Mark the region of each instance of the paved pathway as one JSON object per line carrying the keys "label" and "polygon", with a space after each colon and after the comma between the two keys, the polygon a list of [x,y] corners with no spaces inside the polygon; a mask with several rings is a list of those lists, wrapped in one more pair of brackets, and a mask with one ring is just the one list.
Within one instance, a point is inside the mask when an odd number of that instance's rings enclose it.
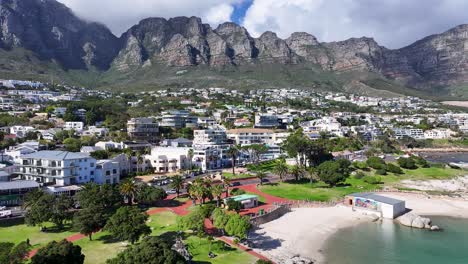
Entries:
{"label": "paved pathway", "polygon": [[[245,190],[247,192],[253,193],[264,197],[266,201],[266,204],[258,207],[247,210],[242,210],[241,214],[243,215],[253,213],[257,213],[261,209],[267,209],[271,207],[273,202],[284,202],[289,200],[269,195],[260,191],[256,188],[256,184],[248,184],[250,185],[239,186],[238,188]],[[166,211],[170,211],[180,216],[186,215],[190,212],[188,208],[193,205],[192,200],[189,200],[177,206],[171,207],[170,206],[166,207],[154,208],[147,211],[147,215],[154,215]],[[249,254],[259,259],[270,260],[262,255],[256,252],[252,249],[239,244],[235,244],[231,239],[225,236],[221,236],[216,238],[232,246],[244,251]],[[205,229],[209,235],[216,234],[217,230],[209,219],[205,219]],[[73,242],[85,238],[86,236],[78,233],[70,236],[64,239]],[[29,258],[33,257],[37,253],[38,249],[32,249],[29,254]],[[175,195],[170,195],[164,200],[168,201],[172,201],[175,197]],[[226,196],[223,194],[223,198]]]}

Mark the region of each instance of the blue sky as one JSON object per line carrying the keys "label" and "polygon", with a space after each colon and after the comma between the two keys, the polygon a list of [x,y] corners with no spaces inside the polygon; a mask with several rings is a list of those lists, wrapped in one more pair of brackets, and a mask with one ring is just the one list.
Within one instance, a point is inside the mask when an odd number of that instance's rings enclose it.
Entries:
{"label": "blue sky", "polygon": [[232,15],[231,16],[232,22],[234,22],[238,24],[242,24],[244,16],[245,16],[246,12],[253,2],[253,0],[245,0],[240,3],[234,5],[234,11]]}

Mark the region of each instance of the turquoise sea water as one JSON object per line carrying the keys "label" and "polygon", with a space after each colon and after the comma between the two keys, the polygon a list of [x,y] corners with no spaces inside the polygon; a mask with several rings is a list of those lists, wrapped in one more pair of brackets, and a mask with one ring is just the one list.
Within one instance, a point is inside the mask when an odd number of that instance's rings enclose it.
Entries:
{"label": "turquoise sea water", "polygon": [[382,223],[367,223],[341,230],[328,240],[324,251],[327,264],[440,264],[468,264],[468,219],[463,219],[435,216],[430,216],[434,224],[443,228],[442,232],[433,232],[425,230],[414,229],[402,226],[391,221],[385,221]]}

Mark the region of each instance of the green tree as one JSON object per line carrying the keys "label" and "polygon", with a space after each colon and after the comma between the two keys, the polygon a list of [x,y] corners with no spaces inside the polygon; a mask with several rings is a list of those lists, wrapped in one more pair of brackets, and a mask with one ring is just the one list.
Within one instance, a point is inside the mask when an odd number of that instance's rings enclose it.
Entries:
{"label": "green tree", "polygon": [[224,189],[222,185],[218,184],[211,187],[212,196],[216,198],[217,206],[218,208],[220,205],[221,197],[224,191]]}
{"label": "green tree", "polygon": [[276,163],[273,170],[274,170],[274,174],[275,173],[279,176],[281,181],[283,181],[285,176],[289,173],[289,169],[285,161],[281,159],[276,162]]}
{"label": "green tree", "polygon": [[212,214],[213,224],[216,228],[220,229],[224,229],[226,225],[229,220],[229,216],[224,210],[220,208],[216,208],[213,212]]}
{"label": "green tree", "polygon": [[373,157],[369,157],[366,162],[368,166],[372,168],[377,170],[380,169],[386,169],[386,165],[385,161],[382,158],[374,156]]}
{"label": "green tree", "polygon": [[138,244],[130,247],[126,249],[122,252],[117,255],[117,257],[107,260],[106,264],[134,264],[138,263],[157,264],[185,264],[186,262],[184,258],[179,254],[175,251],[171,249],[171,246],[164,241],[157,237],[146,237]]}
{"label": "green tree", "polygon": [[51,208],[54,203],[54,196],[43,192],[40,193],[36,193],[35,196],[38,195],[36,202],[28,201],[28,205],[25,216],[25,224],[32,226],[37,226],[42,227],[42,224],[49,221],[52,216],[52,212]]}
{"label": "green tree", "polygon": [[92,239],[92,234],[97,231],[104,226],[108,218],[108,217],[104,212],[102,207],[92,205],[91,207],[87,207],[75,213],[73,221],[75,228],[82,234],[89,237],[90,242]]}
{"label": "green tree", "polygon": [[227,223],[226,222],[225,230],[230,236],[234,236],[240,239],[245,239],[249,230],[251,227],[250,221],[247,217],[241,216],[238,214],[233,214],[229,216],[229,219]]}
{"label": "green tree", "polygon": [[80,152],[81,146],[82,145],[80,139],[72,138],[68,138],[64,140],[63,139],[63,143],[66,150],[72,152]]}
{"label": "green tree", "polygon": [[232,172],[234,176],[235,174],[236,160],[239,154],[239,149],[238,147],[234,145],[229,148],[227,152],[227,156],[231,158],[232,164]]}
{"label": "green tree", "polygon": [[21,242],[17,245],[13,244],[14,243],[6,242],[0,243],[0,263],[11,264],[20,264],[25,263],[26,260],[29,253],[30,247],[25,241]]}
{"label": "green tree", "polygon": [[204,223],[205,215],[201,207],[198,207],[192,211],[187,215],[182,217],[177,218],[177,225],[179,229],[184,230],[191,230],[198,233],[203,233],[204,231]]}
{"label": "green tree", "polygon": [[51,221],[57,226],[60,228],[63,228],[64,222],[66,220],[70,220],[72,216],[70,209],[74,208],[73,207],[73,203],[74,203],[72,198],[66,195],[60,195],[57,197],[55,197],[54,201],[51,208],[51,216],[50,221]]}
{"label": "green tree", "polygon": [[74,245],[70,242],[66,240],[63,240],[59,242],[53,241],[49,243],[45,246],[39,249],[37,253],[33,256],[31,260],[31,264],[65,264],[63,263],[72,264],[80,264],[84,263],[85,256],[82,254],[80,246]]}
{"label": "green tree", "polygon": [[176,192],[177,197],[179,197],[180,193],[180,191],[184,186],[184,180],[182,176],[181,175],[177,175],[177,176],[172,177],[172,182],[170,184],[170,188],[173,188]]}
{"label": "green tree", "polygon": [[327,161],[319,165],[317,168],[318,175],[321,180],[331,186],[335,186],[340,183],[344,182],[349,176],[349,160],[347,163],[339,160],[337,161]]}
{"label": "green tree", "polygon": [[290,169],[292,175],[294,176],[295,180],[296,181],[297,181],[304,176],[305,172],[304,168],[299,166],[300,165],[294,165],[291,169],[291,171]]}
{"label": "green tree", "polygon": [[157,188],[146,185],[143,185],[137,190],[135,198],[139,204],[152,205],[166,198],[167,196],[166,192],[161,188]]}
{"label": "green tree", "polygon": [[107,159],[109,158],[109,154],[108,151],[104,150],[97,150],[90,153],[91,158],[92,157],[99,160],[102,159]]}
{"label": "green tree", "polygon": [[138,188],[134,181],[132,179],[129,179],[122,181],[119,186],[119,190],[122,196],[123,195],[127,200],[129,205],[132,205],[137,192],[138,192]]}
{"label": "green tree", "polygon": [[397,174],[403,174],[403,170],[398,166],[392,163],[388,163],[390,164],[387,164],[387,170],[392,173]]}
{"label": "green tree", "polygon": [[118,209],[115,214],[110,217],[105,226],[104,230],[108,231],[116,238],[122,240],[128,240],[133,244],[140,239],[141,236],[148,235],[151,233],[151,229],[145,224],[148,219],[148,215],[146,213],[142,212],[136,207],[126,206]]}
{"label": "green tree", "polygon": [[263,185],[263,179],[267,178],[267,174],[265,172],[261,171],[260,171],[256,173],[256,177],[260,180],[260,185]]}

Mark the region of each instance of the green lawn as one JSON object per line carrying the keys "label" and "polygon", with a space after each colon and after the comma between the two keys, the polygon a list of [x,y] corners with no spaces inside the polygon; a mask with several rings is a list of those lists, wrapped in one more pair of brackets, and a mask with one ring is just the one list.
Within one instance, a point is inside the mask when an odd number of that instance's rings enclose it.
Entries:
{"label": "green lawn", "polygon": [[147,224],[152,230],[152,234],[150,235],[156,236],[160,235],[164,233],[173,231],[177,231],[176,222],[177,217],[178,217],[175,213],[167,211],[168,212],[163,212],[150,216],[149,220],[148,220]]}
{"label": "green lawn", "polygon": [[93,235],[93,239],[91,242],[88,238],[84,238],[77,241],[73,242],[75,245],[79,245],[82,249],[82,252],[85,256],[85,264],[96,264],[105,263],[107,259],[114,258],[117,254],[125,249],[127,245],[127,241],[114,241],[108,232],[102,231]]}
{"label": "green lawn", "polygon": [[45,244],[53,240],[61,240],[76,233],[76,232],[70,230],[70,227],[67,227],[63,230],[58,231],[54,228],[52,223],[46,223],[44,226],[49,228],[49,232],[41,232],[38,226],[34,227],[25,225],[25,224],[0,225],[0,242],[11,242],[16,244],[20,242],[24,241],[29,238],[30,242],[33,247],[37,247]]}
{"label": "green lawn", "polygon": [[276,164],[276,160],[272,160],[268,161],[262,162],[258,164],[251,164],[247,165],[248,170],[254,172],[264,171],[263,172],[269,171],[271,172],[274,168]]}
{"label": "green lawn", "polygon": [[193,261],[196,263],[228,264],[255,263],[256,258],[246,253],[235,248],[232,248],[228,245],[221,241],[211,241],[211,251],[217,256],[211,260],[208,256],[208,252],[210,251],[210,241],[205,238],[199,238],[195,236],[191,236],[186,239],[189,250],[193,257]]}
{"label": "green lawn", "polygon": [[[266,193],[275,196],[295,200],[329,201],[339,199],[350,193],[368,191],[374,190],[380,188],[384,185],[397,185],[402,180],[408,179],[417,180],[440,179],[449,179],[454,177],[463,175],[467,171],[449,168],[444,168],[432,167],[430,168],[420,168],[413,170],[404,170],[404,174],[399,175],[391,173],[384,175],[377,175],[381,177],[383,184],[376,185],[372,185],[364,182],[360,179],[356,179],[351,176],[346,182],[346,186],[342,186],[330,188],[326,185],[322,183],[315,183],[311,184],[306,182],[295,183],[291,182],[287,183],[280,183],[277,185],[265,185],[260,187],[261,190]],[[364,172],[369,175],[375,175],[374,171]]]}
{"label": "green lawn", "polygon": [[255,195],[258,197],[258,201],[261,203],[266,203],[266,201],[265,197],[262,196],[255,193],[247,192],[245,193]]}
{"label": "green lawn", "polygon": [[228,179],[234,180],[237,179],[243,179],[248,178],[255,177],[254,175],[243,173],[236,173],[235,175],[231,173],[223,172],[223,176]]}
{"label": "green lawn", "polygon": [[373,185],[366,183],[361,180],[352,178],[351,177],[346,181],[347,185],[338,187],[330,188],[322,183],[310,183],[306,181],[303,181],[299,183],[280,183],[277,185],[264,185],[260,187],[261,191],[274,196],[295,200],[329,201],[336,200],[348,194],[356,192],[360,192],[378,189],[380,185]]}

